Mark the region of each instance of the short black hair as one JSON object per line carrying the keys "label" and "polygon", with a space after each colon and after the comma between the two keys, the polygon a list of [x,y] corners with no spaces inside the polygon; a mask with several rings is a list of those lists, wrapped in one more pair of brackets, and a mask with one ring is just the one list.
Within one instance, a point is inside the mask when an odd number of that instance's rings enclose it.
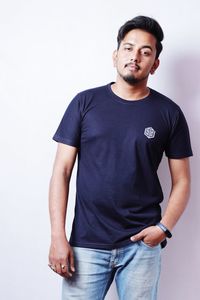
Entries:
{"label": "short black hair", "polygon": [[121,42],[124,38],[127,33],[133,29],[140,29],[152,34],[156,39],[156,58],[158,58],[163,48],[162,43],[161,43],[164,37],[164,34],[162,29],[158,22],[154,19],[146,16],[138,16],[128,21],[123,25],[120,28],[118,32],[117,41],[118,45],[117,49],[119,49]]}

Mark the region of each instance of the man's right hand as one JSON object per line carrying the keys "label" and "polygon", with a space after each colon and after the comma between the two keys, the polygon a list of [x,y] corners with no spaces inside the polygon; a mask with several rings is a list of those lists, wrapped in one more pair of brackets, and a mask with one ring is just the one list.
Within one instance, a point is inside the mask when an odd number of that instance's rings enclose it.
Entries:
{"label": "man's right hand", "polygon": [[75,271],[74,262],[74,258],[73,251],[69,243],[66,238],[53,238],[51,244],[49,254],[49,266],[50,268],[61,276],[66,277],[71,277]]}

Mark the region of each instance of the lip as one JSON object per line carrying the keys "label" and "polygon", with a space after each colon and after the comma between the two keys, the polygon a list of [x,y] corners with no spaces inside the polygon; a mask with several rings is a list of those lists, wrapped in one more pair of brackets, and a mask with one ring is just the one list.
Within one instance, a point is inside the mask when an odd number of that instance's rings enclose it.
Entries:
{"label": "lip", "polygon": [[139,66],[135,64],[131,63],[127,64],[124,66],[129,68],[129,70],[134,71],[138,71],[139,70]]}

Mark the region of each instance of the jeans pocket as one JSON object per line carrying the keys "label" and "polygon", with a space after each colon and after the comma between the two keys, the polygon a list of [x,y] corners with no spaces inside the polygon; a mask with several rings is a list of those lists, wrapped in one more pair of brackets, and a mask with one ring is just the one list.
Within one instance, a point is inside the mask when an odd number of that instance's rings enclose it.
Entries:
{"label": "jeans pocket", "polygon": [[144,242],[145,241],[140,240],[140,244],[144,246],[149,249],[154,249],[162,246],[159,245],[161,244],[159,244],[155,246],[150,246]]}

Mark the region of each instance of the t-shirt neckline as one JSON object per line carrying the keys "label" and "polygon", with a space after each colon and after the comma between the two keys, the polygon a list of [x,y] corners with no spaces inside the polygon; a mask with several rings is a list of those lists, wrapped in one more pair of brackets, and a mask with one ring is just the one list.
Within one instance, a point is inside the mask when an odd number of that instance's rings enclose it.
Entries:
{"label": "t-shirt neckline", "polygon": [[149,101],[151,98],[152,93],[152,89],[150,87],[149,90],[150,91],[149,94],[147,96],[141,99],[135,100],[127,100],[122,98],[114,93],[111,88],[111,85],[115,83],[116,82],[110,82],[107,86],[110,94],[113,100],[118,101],[116,102],[120,102],[124,104],[131,105],[137,105],[142,103],[146,103],[148,99]]}

